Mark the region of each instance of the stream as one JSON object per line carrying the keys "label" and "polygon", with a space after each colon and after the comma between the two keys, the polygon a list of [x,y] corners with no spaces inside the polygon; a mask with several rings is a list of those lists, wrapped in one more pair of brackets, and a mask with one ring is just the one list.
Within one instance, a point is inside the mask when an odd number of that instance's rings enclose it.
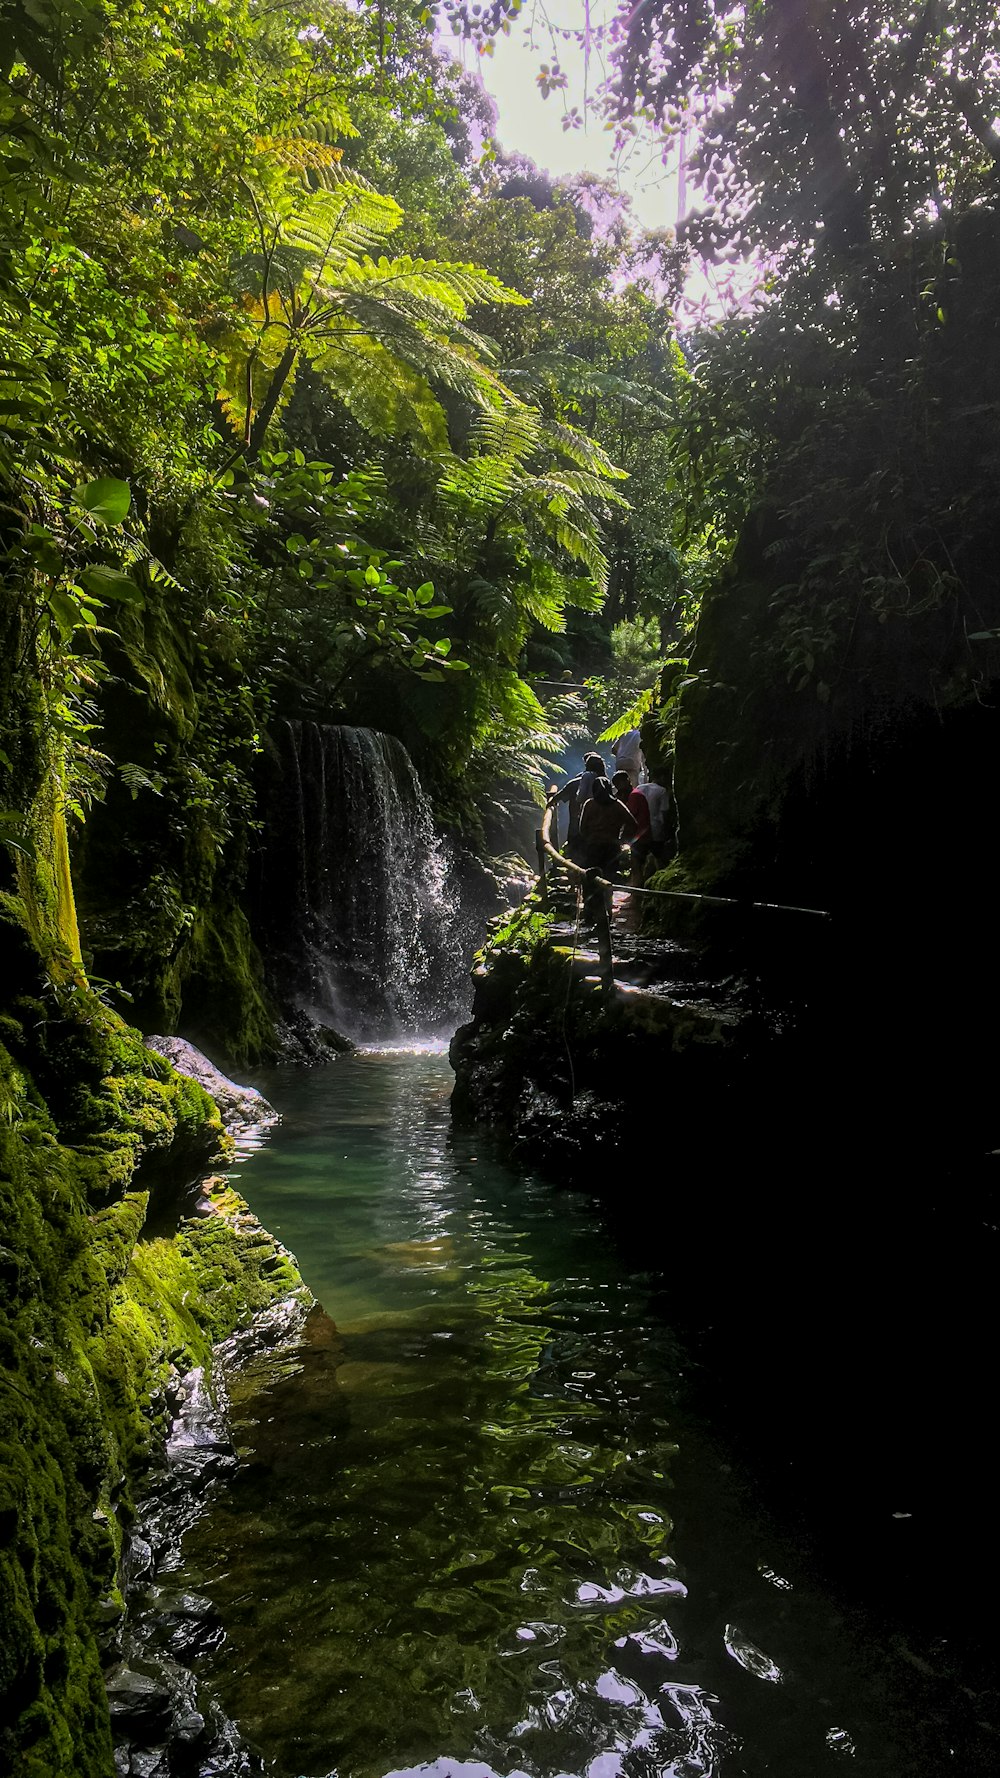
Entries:
{"label": "stream", "polygon": [[186,1537],[180,1582],[214,1601],[226,1633],[204,1672],[274,1778],[386,1778],[387,1774],[609,1778],[905,1777],[981,1769],[974,1694],[941,1683],[927,1659],[825,1584],[795,1534],[773,1522],[711,1413],[682,1339],[669,1326],[670,1258],[650,1251],[645,1272],[623,1255],[596,1203],[502,1164],[485,1135],[452,1131],[448,1058],[433,1048],[365,1050],[318,1071],[288,1069],[255,1078],[284,1120],[240,1166],[239,1183],[261,1221],[293,1250],[318,1301],[299,1347],[235,1382],[231,1409],[239,1467]]}

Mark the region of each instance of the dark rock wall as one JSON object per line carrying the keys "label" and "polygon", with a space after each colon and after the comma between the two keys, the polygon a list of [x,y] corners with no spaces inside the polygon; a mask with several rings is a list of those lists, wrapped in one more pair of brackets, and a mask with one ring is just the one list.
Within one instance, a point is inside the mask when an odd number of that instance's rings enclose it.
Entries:
{"label": "dark rock wall", "polygon": [[248,852],[255,809],[252,774],[259,717],[223,625],[198,633],[189,621],[179,594],[161,602],[152,594],[142,612],[124,611],[121,638],[108,642],[110,673],[101,685],[99,746],[106,760],[102,793],[72,837],[74,873],[84,953],[92,974],[127,991],[120,1007],[145,1029],[176,1030],[229,1055],[239,1066],[275,1051],[274,1021],[244,907]]}
{"label": "dark rock wall", "polygon": [[[752,940],[744,923],[690,949],[694,969],[658,1001],[628,994],[606,1007],[591,964],[564,941],[538,943],[530,955],[495,950],[477,971],[473,1018],[453,1040],[456,1118],[488,1124],[518,1159],[597,1199],[637,1269],[659,1280],[664,1315],[682,1330],[731,1436],[747,1452],[786,1521],[801,1526],[852,1599],[869,1591],[886,1613],[958,1641],[980,1638],[987,1671],[1000,1551],[991,1529],[992,1423],[983,1405],[993,1397],[998,1356],[993,1304],[998,1257],[997,1158],[983,1155],[976,1105],[965,1099],[944,1104],[925,1078],[904,1079],[897,1013],[868,997],[843,1005],[849,959],[814,936],[807,971],[797,947]],[[927,1034],[939,1063],[955,1042],[951,1027]]]}

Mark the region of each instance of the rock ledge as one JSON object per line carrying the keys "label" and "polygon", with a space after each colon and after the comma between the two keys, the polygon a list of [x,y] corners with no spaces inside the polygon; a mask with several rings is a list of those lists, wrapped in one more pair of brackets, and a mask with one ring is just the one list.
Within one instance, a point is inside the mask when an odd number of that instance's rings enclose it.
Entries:
{"label": "rock ledge", "polygon": [[146,1046],[169,1061],[177,1072],[196,1081],[218,1105],[223,1124],[229,1134],[236,1137],[263,1130],[278,1121],[279,1115],[269,1103],[255,1088],[237,1084],[224,1074],[205,1056],[186,1040],[171,1036],[152,1035],[144,1038]]}

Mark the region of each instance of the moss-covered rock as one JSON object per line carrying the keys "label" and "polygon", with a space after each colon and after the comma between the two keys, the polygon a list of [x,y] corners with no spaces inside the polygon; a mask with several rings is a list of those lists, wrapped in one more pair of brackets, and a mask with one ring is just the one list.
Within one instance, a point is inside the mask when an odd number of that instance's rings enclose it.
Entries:
{"label": "moss-covered rock", "polygon": [[491,949],[477,965],[472,1019],[455,1034],[450,1054],[457,1075],[452,1107],[457,1119],[489,1122],[521,1156],[572,1182],[580,1176],[592,1190],[607,1160],[609,1186],[622,1172],[616,1162],[627,1156],[635,1141],[634,1104],[677,1103],[693,1118],[697,1104],[707,1106],[743,1070],[749,1091],[748,1054],[758,1035],[744,1002],[733,990],[708,979],[696,994],[688,981],[652,992],[621,982],[610,997],[602,986],[596,954],[556,938],[543,939],[527,956],[503,942]]}
{"label": "moss-covered rock", "polygon": [[217,1108],[199,1085],[177,1073],[94,991],[83,957],[101,939],[109,961],[124,959],[140,988],[176,1012],[190,998],[204,1028],[244,1055],[265,1048],[269,1026],[253,947],[238,902],[250,810],[249,765],[256,737],[253,709],[236,667],[187,620],[181,595],[123,610],[120,649],[108,642],[110,672],[99,680],[109,755],[120,768],[77,849],[88,864],[78,918],[66,823],[73,772],[64,711],[39,661],[24,604],[0,587],[0,1128],[0,1771],[22,1778],[109,1778],[114,1766],[96,1630],[119,1608],[117,1566],[135,1485],[161,1443],[172,1372],[206,1364],[213,1343],[299,1283],[294,1263],[222,1183],[203,1195],[192,1219],[192,1189],[228,1147]]}
{"label": "moss-covered rock", "polygon": [[[49,871],[43,853],[19,866],[19,892],[8,890],[0,914],[0,963],[7,994],[0,1015],[0,1573],[0,1769],[27,1778],[107,1778],[112,1769],[108,1717],[96,1637],[102,1612],[116,1596],[116,1566],[133,1487],[162,1441],[166,1382],[172,1370],[206,1363],[213,1343],[298,1283],[294,1263],[260,1228],[236,1195],[217,1185],[206,1202],[211,1214],[177,1222],[187,1188],[228,1145],[216,1106],[196,1083],[179,1075],[93,993],[73,952],[69,876]],[[57,825],[57,852],[66,847]]]}
{"label": "moss-covered rock", "polygon": [[[112,1767],[108,1721],[96,1641],[102,1603],[114,1594],[117,1557],[135,1483],[162,1441],[165,1384],[172,1369],[206,1363],[213,1343],[300,1282],[293,1261],[265,1232],[223,1181],[209,1193],[210,1214],[183,1221],[175,1235],[147,1239],[150,1190],[136,1188],[148,1157],[173,1158],[188,1177],[198,1143],[203,1153],[219,1142],[218,1112],[200,1089],[146,1051],[103,1010],[98,1024],[108,1044],[110,1073],[88,1095],[86,1109],[104,1125],[80,1146],[66,1142],[25,1066],[0,1044],[0,1273],[6,1310],[0,1329],[0,1608],[4,1625],[0,1654],[0,1767],[26,1775],[106,1778]],[[140,1052],[146,1069],[133,1071]]]}

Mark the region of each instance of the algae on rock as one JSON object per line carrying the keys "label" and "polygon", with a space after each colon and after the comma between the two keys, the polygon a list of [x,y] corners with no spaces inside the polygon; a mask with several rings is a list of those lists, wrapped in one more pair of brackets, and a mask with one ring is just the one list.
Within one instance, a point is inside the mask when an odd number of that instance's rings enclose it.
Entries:
{"label": "algae on rock", "polygon": [[[29,805],[33,846],[17,853],[0,900],[0,1227],[0,1283],[4,1308],[0,1326],[0,1768],[24,1778],[106,1778],[112,1769],[109,1718],[97,1642],[99,1628],[118,1611],[117,1563],[136,1481],[160,1447],[166,1409],[164,1386],[174,1370],[207,1363],[213,1343],[300,1283],[293,1261],[247,1214],[236,1194],[215,1188],[210,1215],[176,1224],[178,1189],[197,1181],[213,1158],[229,1151],[216,1106],[196,1083],[182,1077],[96,996],[81,967],[58,775],[49,771]],[[166,1206],[168,1233],[153,1233]]]}

